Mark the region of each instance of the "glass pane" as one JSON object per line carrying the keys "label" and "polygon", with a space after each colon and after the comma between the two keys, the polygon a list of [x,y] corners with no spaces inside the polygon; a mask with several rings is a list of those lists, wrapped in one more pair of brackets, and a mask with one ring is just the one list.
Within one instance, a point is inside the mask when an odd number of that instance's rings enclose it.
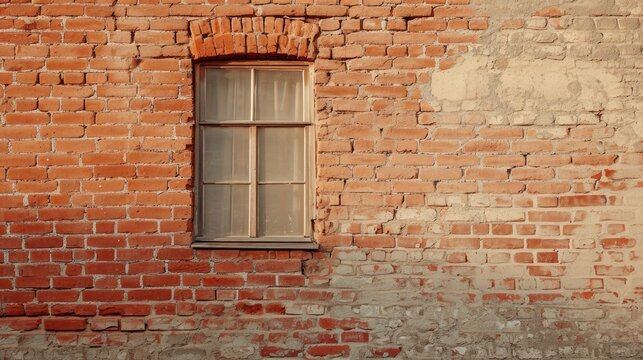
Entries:
{"label": "glass pane", "polygon": [[234,70],[210,69],[206,71],[206,80],[205,107],[205,121],[250,120],[251,90],[251,70]]}
{"label": "glass pane", "polygon": [[249,236],[249,185],[204,185],[204,200],[203,230],[204,236],[213,237],[244,236]]}
{"label": "glass pane", "polygon": [[291,71],[255,70],[255,114],[254,116],[257,121],[303,121],[303,71],[299,70]]}
{"label": "glass pane", "polygon": [[203,170],[204,174],[203,178],[205,182],[218,181],[249,181],[249,128],[243,127],[212,127],[208,126],[203,128],[203,141],[204,149]]}
{"label": "glass pane", "polygon": [[304,128],[285,128],[269,127],[267,128],[258,128],[257,163],[257,177],[259,182],[284,181],[304,181],[305,177],[304,164],[305,153],[304,138]]}
{"label": "glass pane", "polygon": [[288,185],[278,184],[280,185],[259,185],[257,195],[257,236],[304,236],[304,184]]}

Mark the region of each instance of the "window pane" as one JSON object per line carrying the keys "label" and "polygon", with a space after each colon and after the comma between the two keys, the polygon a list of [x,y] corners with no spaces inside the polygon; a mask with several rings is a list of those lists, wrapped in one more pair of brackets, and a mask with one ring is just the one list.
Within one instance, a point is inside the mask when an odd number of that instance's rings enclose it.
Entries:
{"label": "window pane", "polygon": [[207,182],[226,181],[249,181],[249,129],[240,127],[211,127],[203,127],[204,131],[203,142],[205,149],[203,163],[203,180]]}
{"label": "window pane", "polygon": [[204,236],[213,237],[244,236],[249,236],[249,185],[204,185],[204,204],[203,228]]}
{"label": "window pane", "polygon": [[259,185],[257,195],[257,217],[257,236],[304,236],[304,184],[288,185],[281,185]]}
{"label": "window pane", "polygon": [[300,70],[292,71],[255,70],[255,119],[258,121],[303,121],[303,71]]}
{"label": "window pane", "polygon": [[258,129],[257,162],[257,176],[259,182],[282,181],[304,181],[304,159],[305,157],[304,128],[259,127]]}
{"label": "window pane", "polygon": [[251,70],[234,70],[210,69],[206,71],[206,80],[205,107],[205,118],[201,121],[209,121],[244,120],[250,120],[251,92]]}

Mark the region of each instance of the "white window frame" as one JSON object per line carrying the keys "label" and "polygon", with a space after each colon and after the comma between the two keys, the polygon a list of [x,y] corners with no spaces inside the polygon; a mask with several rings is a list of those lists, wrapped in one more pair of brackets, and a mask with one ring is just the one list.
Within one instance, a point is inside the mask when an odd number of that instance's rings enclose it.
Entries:
{"label": "white window frame", "polygon": [[[221,61],[200,63],[195,65],[195,100],[196,104],[194,174],[193,248],[250,248],[273,249],[317,249],[318,245],[313,238],[313,223],[315,207],[315,152],[316,142],[314,122],[313,89],[313,75],[310,63],[295,61]],[[301,215],[304,229],[304,235],[295,237],[283,236],[256,237],[257,211],[257,178],[256,174],[257,164],[257,129],[261,127],[293,127],[304,128],[304,146],[305,150],[304,163],[305,174],[304,211]],[[280,70],[294,69],[303,70],[304,76],[303,88],[304,116],[303,122],[266,121],[229,121],[209,122],[205,121],[205,95],[206,81],[205,73],[206,69],[257,69]],[[246,127],[250,128],[250,173],[249,218],[250,236],[245,236],[214,238],[203,236],[203,224],[209,219],[204,219],[203,168],[206,162],[202,132],[205,127],[227,127],[225,126]],[[252,109],[254,89],[250,88]]]}

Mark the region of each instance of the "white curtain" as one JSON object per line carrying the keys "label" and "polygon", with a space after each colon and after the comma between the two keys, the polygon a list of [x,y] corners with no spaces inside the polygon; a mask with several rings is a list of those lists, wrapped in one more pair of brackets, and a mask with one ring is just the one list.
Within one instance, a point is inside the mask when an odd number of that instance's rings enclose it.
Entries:
{"label": "white curtain", "polygon": [[251,81],[251,70],[239,70],[207,69],[206,89],[205,120],[218,122],[219,121],[241,120],[250,121]]}
{"label": "white curtain", "polygon": [[302,70],[292,71],[255,70],[255,119],[258,121],[303,121],[303,74]]}

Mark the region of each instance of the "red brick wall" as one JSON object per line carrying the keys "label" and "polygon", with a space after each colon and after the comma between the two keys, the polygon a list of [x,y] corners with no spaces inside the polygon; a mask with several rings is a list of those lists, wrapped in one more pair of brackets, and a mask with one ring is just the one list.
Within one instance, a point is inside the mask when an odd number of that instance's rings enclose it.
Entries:
{"label": "red brick wall", "polygon": [[[66,356],[114,356],[122,349],[132,356],[239,358],[348,356],[417,358],[424,356],[521,357],[558,356],[635,357],[643,353],[635,335],[640,318],[641,280],[640,132],[626,121],[641,115],[640,40],[634,38],[641,14],[554,8],[520,14],[504,14],[469,5],[469,0],[430,0],[422,2],[345,1],[236,3],[185,1],[98,1],[6,2],[0,5],[0,353],[9,358],[55,351]],[[317,150],[317,202],[315,232],[320,251],[192,250],[191,243],[194,102],[193,59],[215,56],[262,57],[260,36],[219,46],[215,34],[209,49],[203,20],[262,21],[267,18],[301,24],[300,33],[277,32],[284,37],[266,45],[265,54],[314,59]],[[563,69],[616,69],[615,84],[600,108],[559,109],[550,123],[538,117],[551,109],[542,99],[517,85],[494,99],[506,72],[482,86],[473,79],[460,84],[458,74],[484,74],[506,69],[521,42],[533,42],[533,59],[555,61],[559,43],[580,62]],[[596,32],[616,43],[617,59],[598,46],[582,48]],[[440,71],[452,75],[455,95],[438,91],[431,81]],[[472,72],[456,65],[491,54],[501,60]],[[509,96],[527,103],[521,108],[505,104],[509,120],[499,120],[498,107]],[[519,351],[508,346],[516,333],[524,335]],[[530,102],[544,102],[540,110],[528,113]],[[523,85],[540,79],[525,77]],[[598,333],[606,340],[593,342]]]}

